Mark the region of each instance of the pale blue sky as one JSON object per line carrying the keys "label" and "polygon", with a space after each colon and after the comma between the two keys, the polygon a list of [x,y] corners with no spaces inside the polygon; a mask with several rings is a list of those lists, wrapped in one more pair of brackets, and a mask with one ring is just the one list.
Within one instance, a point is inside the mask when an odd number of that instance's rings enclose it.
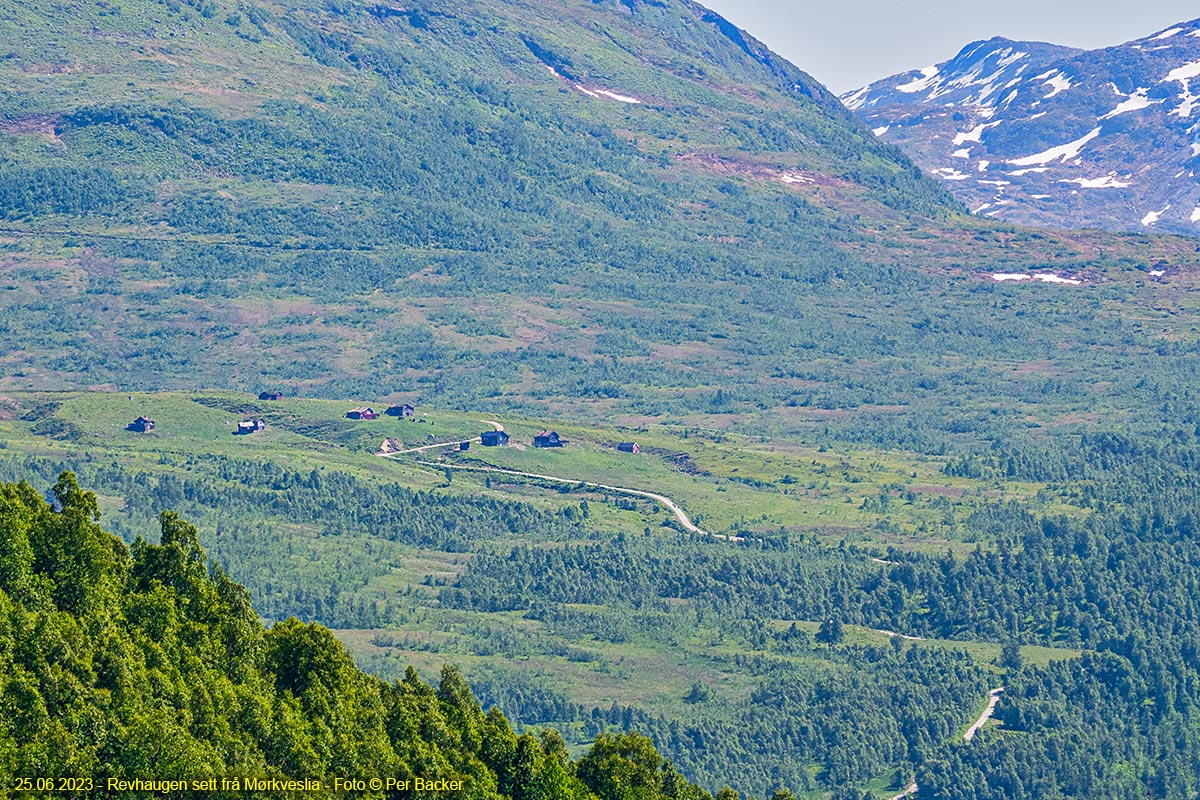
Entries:
{"label": "pale blue sky", "polygon": [[1180,22],[1200,17],[1200,6],[1193,0],[1006,0],[981,3],[965,0],[717,0],[699,0],[702,4],[720,13],[839,94],[889,75],[947,60],[968,42],[998,35],[1014,39],[1036,40],[1086,48],[1105,47],[1138,38]]}

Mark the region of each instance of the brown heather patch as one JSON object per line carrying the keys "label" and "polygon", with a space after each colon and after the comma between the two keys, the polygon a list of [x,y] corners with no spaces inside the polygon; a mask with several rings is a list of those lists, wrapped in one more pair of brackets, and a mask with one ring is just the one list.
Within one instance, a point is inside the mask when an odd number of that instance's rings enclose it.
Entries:
{"label": "brown heather patch", "polygon": [[662,420],[660,418],[648,416],[626,416],[619,417],[614,420],[616,426],[628,428],[642,428],[661,424]]}
{"label": "brown heather patch", "polygon": [[1025,362],[1013,368],[1013,372],[1017,374],[1028,374],[1051,375],[1061,374],[1061,372],[1053,362],[1045,361],[1038,361],[1036,362]]}
{"label": "brown heather patch", "polygon": [[547,412],[543,415],[551,418],[568,419],[573,416],[583,418],[598,418],[611,416],[617,405],[617,401],[613,399],[574,399],[566,401],[546,401],[542,404]]}
{"label": "brown heather patch", "polygon": [[[798,188],[817,186],[830,186],[844,188],[856,185],[848,181],[820,173],[783,166],[752,161],[748,159],[713,153],[705,153],[695,151],[675,154],[679,163],[705,172],[723,175],[745,177],[761,181],[771,181]],[[784,183],[784,175],[800,178],[797,183]]]}
{"label": "brown heather patch", "polygon": [[338,305],[318,303],[308,298],[298,297],[284,298],[240,297],[229,302],[237,311],[236,320],[245,325],[265,325],[285,317],[300,317],[303,321],[291,323],[285,330],[295,332],[304,331],[313,326],[323,326],[325,317],[351,313],[357,306],[345,304]]}
{"label": "brown heather patch", "polygon": [[[0,273],[8,273],[6,277],[11,280],[19,281],[23,289],[41,296],[50,296],[61,297],[65,295],[82,293],[90,282],[88,273],[83,267],[79,259],[69,258],[49,258],[33,257],[28,260],[16,259],[0,263]],[[28,280],[25,276],[33,273],[49,273],[53,277],[48,280]]]}
{"label": "brown heather patch", "polygon": [[30,75],[46,76],[78,74],[105,74],[111,72],[109,68],[95,64],[75,64],[55,63],[53,64],[43,64],[23,65],[18,68],[21,72]]}
{"label": "brown heather patch", "polygon": [[965,495],[966,489],[961,487],[929,485],[912,485],[908,487],[913,493],[957,497],[961,497]]}
{"label": "brown heather patch", "polygon": [[1097,425],[1108,416],[1097,412],[1085,412],[1065,415],[1054,420],[1050,425],[1069,425],[1082,424]]}
{"label": "brown heather patch", "polygon": [[541,319],[537,319],[529,315],[522,315],[519,324],[512,333],[513,337],[526,346],[541,344],[548,342],[555,342],[560,336],[568,331],[566,327]]}
{"label": "brown heather patch", "polygon": [[61,114],[31,114],[0,120],[0,131],[12,135],[29,135],[34,134],[49,135],[57,140],[56,127],[61,120]]}
{"label": "brown heather patch", "polygon": [[699,356],[720,357],[722,352],[708,343],[696,341],[674,345],[664,344],[653,346],[651,358],[672,361],[681,361]]}
{"label": "brown heather patch", "polygon": [[[579,313],[575,317],[582,321],[587,318],[583,315],[590,311],[646,319],[654,318],[659,312],[639,305],[632,301],[588,300],[578,302]],[[694,306],[676,306],[679,311],[696,310]]]}

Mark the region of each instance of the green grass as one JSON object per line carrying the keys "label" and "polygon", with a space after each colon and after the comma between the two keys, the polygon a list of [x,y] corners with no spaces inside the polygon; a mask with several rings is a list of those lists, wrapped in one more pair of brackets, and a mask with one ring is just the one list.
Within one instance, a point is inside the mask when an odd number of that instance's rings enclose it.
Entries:
{"label": "green grass", "polygon": [[[904,647],[956,649],[968,652],[977,663],[994,664],[1001,654],[1001,644],[974,641],[920,638],[916,639],[904,639]],[[1079,657],[1083,651],[1067,648],[1056,648],[1028,645],[1022,645],[1021,654],[1027,662],[1043,666],[1053,661],[1066,660]],[[855,625],[844,625],[846,645],[858,645],[883,646],[890,643],[892,636],[886,632]],[[794,623],[799,629],[815,635],[820,627],[820,621],[788,620],[776,620],[773,624],[777,630],[785,630]]]}
{"label": "green grass", "polygon": [[[965,552],[977,545],[961,531],[961,522],[982,504],[1008,500],[1036,503],[1041,484],[949,477],[942,472],[947,459],[864,447],[829,449],[666,425],[600,426],[487,412],[467,412],[420,407],[414,419],[347,420],[348,409],[367,404],[381,411],[389,404],[368,399],[328,400],[289,397],[275,403],[232,392],[163,393],[63,392],[9,394],[15,409],[0,421],[0,432],[11,451],[67,458],[82,454],[156,470],[169,469],[173,460],[216,456],[272,462],[295,470],[336,469],[368,479],[394,481],[414,488],[518,498],[559,509],[589,498],[624,502],[595,503],[594,528],[635,533],[658,528],[669,512],[655,501],[591,489],[582,490],[510,476],[455,470],[446,484],[447,465],[489,466],[658,493],[675,499],[698,525],[712,533],[785,531],[814,534],[833,541],[939,552],[949,548]],[[471,440],[492,427],[490,421],[500,422],[513,438],[509,447],[482,448],[476,441],[468,452],[448,454],[440,449],[382,459],[375,454],[385,438],[395,438],[404,448]],[[531,447],[532,436],[545,428],[555,428],[569,444],[556,450]],[[267,430],[247,436],[233,435],[239,419],[264,418]],[[156,419],[156,430],[145,435],[124,429],[140,414]],[[1056,498],[1041,503],[1049,513],[1079,513]],[[618,441],[637,441],[644,451],[635,455],[615,450]],[[40,420],[21,420],[32,413],[46,415]]]}
{"label": "green grass", "polygon": [[[835,451],[774,443],[731,434],[681,433],[676,427],[654,426],[631,429],[554,423],[505,417],[504,424],[513,435],[513,446],[497,448],[474,447],[467,453],[410,456],[425,463],[483,465],[665,494],[681,503],[695,522],[711,532],[776,530],[809,531],[839,539],[933,550],[957,544],[953,524],[984,502],[1035,499],[1040,485],[1011,482],[983,482],[945,476],[941,470],[946,460],[866,448]],[[561,449],[532,448],[532,436],[550,424],[570,443]],[[638,455],[615,450],[618,441],[636,440],[644,451]],[[684,469],[668,456],[686,454]],[[480,480],[459,472],[454,480]],[[509,478],[491,476],[492,486]]]}

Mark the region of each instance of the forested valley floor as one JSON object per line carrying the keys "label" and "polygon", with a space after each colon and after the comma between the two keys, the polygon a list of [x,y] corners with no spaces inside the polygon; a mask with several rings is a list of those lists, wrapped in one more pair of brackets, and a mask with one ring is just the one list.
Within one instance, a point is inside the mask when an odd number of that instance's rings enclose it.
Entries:
{"label": "forested valley floor", "polygon": [[[1176,427],[1169,436],[1081,435],[957,456],[783,448],[752,438],[673,429],[624,430],[565,424],[566,447],[551,452],[525,447],[456,449],[458,440],[489,427],[485,415],[420,410],[422,420],[337,421],[348,403],[284,399],[275,407],[231,394],[113,397],[81,394],[20,397],[27,418],[1,422],[8,438],[0,459],[6,474],[48,486],[68,466],[99,494],[93,502],[128,541],[154,537],[159,511],[175,507],[192,520],[218,567],[252,589],[246,597],[267,619],[329,624],[368,672],[399,679],[452,663],[520,729],[555,730],[572,752],[585,752],[595,737],[634,731],[647,736],[676,768],[711,791],[729,785],[759,798],[785,787],[801,796],[892,797],[916,778],[920,797],[1125,797],[1137,787],[1158,786],[1162,797],[1186,797],[1195,768],[1196,545],[1196,430]],[[618,485],[658,489],[676,498],[717,536],[686,532],[661,505],[581,485],[593,476]],[[485,463],[577,476],[577,487],[450,470],[446,466]],[[443,438],[446,447],[385,460],[373,453],[384,432],[404,444]],[[154,434],[133,434],[120,426],[130,404],[157,410]],[[273,422],[254,437],[235,437],[232,423],[257,409]],[[817,510],[806,532],[778,523],[795,500]],[[962,736],[1002,685],[994,717],[968,744]],[[552,421],[512,418],[504,426],[523,439]],[[12,563],[49,567],[59,555],[22,555],[10,548]],[[44,697],[53,687],[35,669],[22,686]],[[619,453],[612,442],[639,437],[652,452]],[[73,725],[47,701],[45,724]]]}

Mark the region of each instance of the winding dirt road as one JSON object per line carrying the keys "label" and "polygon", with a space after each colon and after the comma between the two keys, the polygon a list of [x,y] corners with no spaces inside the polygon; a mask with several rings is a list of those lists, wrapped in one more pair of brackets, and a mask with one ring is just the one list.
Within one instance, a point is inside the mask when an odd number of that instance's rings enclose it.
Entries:
{"label": "winding dirt road", "polygon": [[990,691],[988,704],[981,715],[964,734],[964,741],[970,742],[975,735],[992,716],[994,712],[999,699],[999,695],[1003,693],[1005,687],[1000,687]]}
{"label": "winding dirt road", "polygon": [[576,486],[580,485],[596,489],[654,500],[668,509],[683,528],[692,532],[737,542],[737,537],[711,533],[701,528],[693,522],[680,505],[667,496],[652,492],[610,485],[594,482],[526,472],[496,467],[446,464],[437,467],[458,470],[510,475]]}
{"label": "winding dirt road", "polygon": [[[592,482],[488,466],[445,464],[437,467],[458,470],[502,474],[535,479],[570,485],[579,485],[626,495],[651,499],[666,507],[685,530],[730,541],[740,541],[739,537],[731,537],[727,535],[713,534],[696,525],[677,502],[664,495],[647,491]],[[382,455],[389,458],[402,455],[423,452],[447,446],[453,441],[412,448]],[[484,420],[497,431],[504,431],[504,427],[501,423],[491,420]],[[476,437],[472,442],[479,442],[480,438]]]}
{"label": "winding dirt road", "polygon": [[[424,452],[441,448],[456,444],[464,440],[456,439],[456,440],[437,443],[415,447],[389,453],[377,453],[382,457],[390,457],[400,455]],[[484,422],[493,426],[496,431],[504,431],[503,425],[497,422],[489,420],[485,420]],[[481,436],[468,440],[474,443],[481,442]]]}
{"label": "winding dirt road", "polygon": [[[964,734],[963,739],[967,742],[971,741],[975,735],[993,715],[1000,696],[1004,691],[1004,687],[999,687],[990,691],[988,704],[981,715]],[[901,800],[917,794],[919,788],[915,779],[903,790],[889,800]],[[915,637],[903,637],[907,639]]]}

